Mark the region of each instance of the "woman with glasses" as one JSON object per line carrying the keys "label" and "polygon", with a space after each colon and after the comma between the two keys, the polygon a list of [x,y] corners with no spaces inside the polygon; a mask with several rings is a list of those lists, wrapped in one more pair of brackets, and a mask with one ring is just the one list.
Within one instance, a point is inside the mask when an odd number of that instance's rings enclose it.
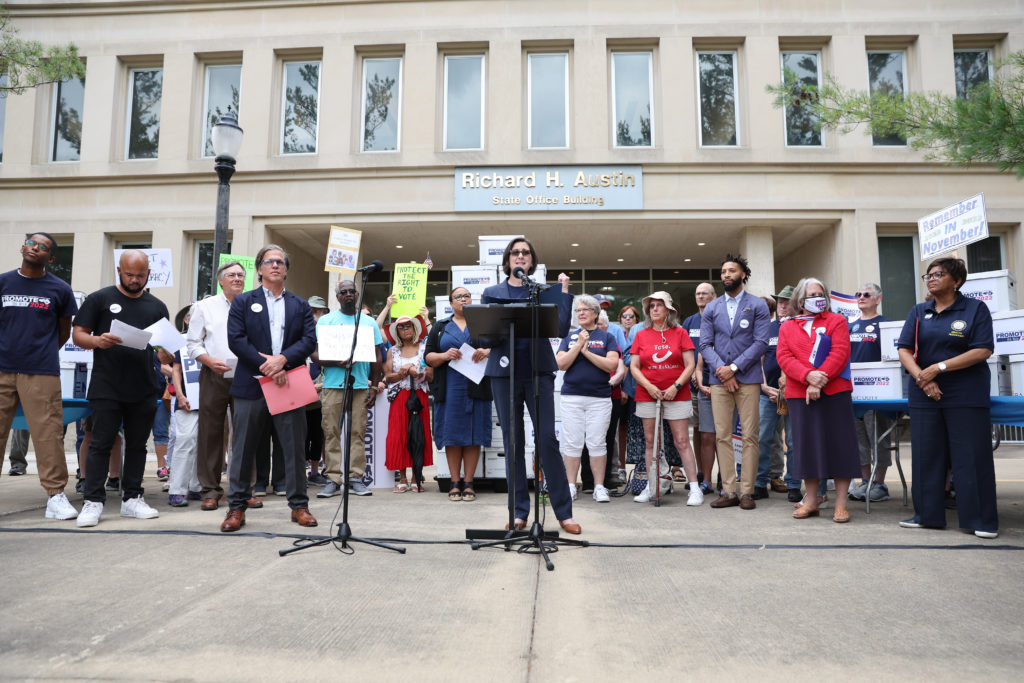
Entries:
{"label": "woman with glasses", "polygon": [[[507,477],[514,477],[513,524],[518,530],[525,527],[530,508],[525,466],[525,437],[523,405],[528,409],[538,440],[536,457],[540,457],[553,510],[562,528],[572,534],[581,534],[581,527],[573,518],[567,479],[554,428],[554,376],[557,366],[548,338],[536,339],[517,338],[515,348],[510,348],[509,339],[504,339],[491,350],[485,374],[491,378],[492,392],[502,429],[506,454],[510,452],[510,436],[514,428],[516,445],[513,458],[506,457]],[[485,290],[481,303],[501,303],[529,299],[529,290],[519,273],[532,276],[539,261],[533,244],[523,236],[510,241],[503,254],[502,269],[508,279]],[[562,272],[558,277],[563,291],[554,293],[557,299],[559,322],[559,337],[568,334],[571,314],[572,297],[568,292],[569,277]],[[539,402],[535,409],[533,397],[533,381],[534,369],[539,379]],[[533,345],[536,344],[537,368],[532,367]],[[509,415],[510,396],[513,400],[514,415]],[[514,359],[515,375],[511,377],[509,368]]]}
{"label": "woman with glasses", "polygon": [[[457,371],[449,371],[449,363],[462,357],[461,347],[466,343],[475,348],[472,358],[477,363],[489,357],[490,349],[477,348],[470,336],[463,310],[464,306],[472,302],[472,294],[465,287],[455,287],[448,296],[454,312],[450,318],[439,321],[432,329],[426,341],[426,363],[434,369],[434,376],[430,386],[434,401],[434,438],[438,449],[444,449],[451,477],[449,501],[473,502],[476,498],[473,482],[482,447],[490,447],[492,426],[491,421],[492,410],[489,379],[485,377],[480,384],[476,384]],[[459,485],[461,471],[463,486]]]}
{"label": "woman with glasses", "polygon": [[[388,341],[393,344],[385,369],[384,377],[388,385],[388,399],[390,406],[386,444],[386,469],[400,471],[402,477],[392,492],[402,493],[407,490],[423,492],[422,480],[415,477],[410,481],[407,477],[406,470],[414,467],[409,445],[409,423],[415,419],[421,420],[423,429],[423,466],[433,465],[427,389],[434,370],[425,364],[423,347],[420,343],[426,335],[426,321],[420,317],[401,316],[384,330]],[[413,392],[418,397],[421,408],[416,416],[407,406]]]}
{"label": "woman with glasses", "polygon": [[909,314],[897,343],[901,362],[914,381],[909,388],[909,405],[912,445],[912,493],[915,515],[899,524],[907,528],[942,528],[946,527],[945,488],[947,466],[951,466],[956,488],[959,526],[981,538],[995,538],[998,534],[994,466],[990,437],[990,370],[986,361],[994,349],[992,317],[985,303],[962,296],[959,290],[966,280],[967,269],[963,259],[941,258],[930,263],[923,277],[931,299],[914,307]]}

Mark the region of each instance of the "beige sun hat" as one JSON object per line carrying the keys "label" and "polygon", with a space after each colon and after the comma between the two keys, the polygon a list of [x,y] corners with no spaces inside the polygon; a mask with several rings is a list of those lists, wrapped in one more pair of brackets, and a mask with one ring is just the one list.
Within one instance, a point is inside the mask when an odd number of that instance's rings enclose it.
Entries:
{"label": "beige sun hat", "polygon": [[645,316],[649,317],[649,305],[651,300],[656,299],[661,300],[669,311],[677,312],[673,304],[673,300],[670,294],[664,291],[659,290],[642,299],[642,306]]}

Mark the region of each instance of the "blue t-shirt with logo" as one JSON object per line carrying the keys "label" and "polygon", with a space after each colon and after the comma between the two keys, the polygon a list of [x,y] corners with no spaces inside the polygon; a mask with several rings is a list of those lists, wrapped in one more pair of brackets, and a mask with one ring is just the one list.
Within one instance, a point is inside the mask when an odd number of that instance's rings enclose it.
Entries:
{"label": "blue t-shirt with logo", "polygon": [[858,319],[848,324],[850,336],[851,350],[850,362],[881,362],[881,347],[879,323],[890,321],[885,316],[879,315],[865,320]]}
{"label": "blue t-shirt with logo", "polygon": [[[609,383],[610,373],[599,368],[580,352],[573,364],[564,373],[561,394],[602,398],[611,398],[612,388]],[[608,331],[596,328],[590,331],[588,347],[591,353],[602,357],[611,352],[621,353],[614,335]],[[581,329],[577,328],[561,341],[558,352],[568,351],[578,338]]]}
{"label": "blue t-shirt with logo", "polygon": [[[348,376],[348,369],[335,367],[325,367],[324,372],[324,388],[343,389]],[[338,310],[322,316],[317,322],[317,328],[328,325],[355,325],[355,318]],[[370,362],[357,362],[353,366],[354,389],[366,389],[370,386],[368,382]],[[374,346],[379,346],[383,341],[383,337],[374,319],[364,314],[360,314],[359,325],[364,328],[372,328]],[[371,329],[364,329],[359,332],[360,336],[371,333]]]}
{"label": "blue t-shirt with logo", "polygon": [[781,324],[778,320],[774,320],[770,323],[769,332],[768,347],[764,356],[763,366],[766,383],[769,387],[779,388],[779,380],[781,376],[781,369],[777,360],[777,349],[779,333]]}
{"label": "blue t-shirt with logo", "polygon": [[[682,325],[690,337],[693,343],[695,348],[699,350],[700,338],[700,330],[702,317],[700,311],[689,316],[683,321]],[[702,370],[702,381],[705,386],[710,385],[710,369],[709,364],[705,363]],[[692,392],[698,391],[695,378],[691,380],[691,386]]]}
{"label": "blue t-shirt with logo", "polygon": [[38,278],[25,277],[17,269],[0,274],[0,372],[47,375],[60,375],[59,350],[65,340],[58,339],[58,323],[61,318],[71,318],[79,311],[70,285],[49,272]]}

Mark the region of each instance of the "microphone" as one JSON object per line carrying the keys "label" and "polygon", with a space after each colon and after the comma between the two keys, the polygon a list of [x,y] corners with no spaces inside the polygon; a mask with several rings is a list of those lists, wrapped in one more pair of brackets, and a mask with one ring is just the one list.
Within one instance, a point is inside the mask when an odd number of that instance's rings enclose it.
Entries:
{"label": "microphone", "polygon": [[523,280],[528,279],[528,276],[524,268],[520,266],[516,266],[512,272],[512,276],[518,279]]}
{"label": "microphone", "polygon": [[369,264],[357,269],[357,272],[364,273],[368,273],[377,272],[382,270],[384,266],[383,262],[379,260],[375,260]]}
{"label": "microphone", "polygon": [[525,269],[520,266],[516,266],[512,272],[512,277],[519,278],[525,285],[541,290],[547,290],[551,285],[540,284],[528,276]]}

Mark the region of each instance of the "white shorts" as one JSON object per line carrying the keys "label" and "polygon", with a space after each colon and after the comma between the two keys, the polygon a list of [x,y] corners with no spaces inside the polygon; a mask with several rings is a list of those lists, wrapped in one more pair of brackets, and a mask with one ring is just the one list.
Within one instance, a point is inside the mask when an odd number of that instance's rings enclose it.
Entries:
{"label": "white shorts", "polygon": [[[669,401],[662,401],[662,420],[672,420],[689,419],[693,414],[693,410],[692,401],[688,400]],[[636,416],[642,418],[648,418],[652,419],[656,417],[656,401],[636,401]]]}
{"label": "white shorts", "polygon": [[564,456],[580,458],[585,444],[591,457],[603,457],[607,454],[606,437],[611,418],[612,402],[611,398],[598,398],[583,396],[561,395],[561,428],[560,449]]}

